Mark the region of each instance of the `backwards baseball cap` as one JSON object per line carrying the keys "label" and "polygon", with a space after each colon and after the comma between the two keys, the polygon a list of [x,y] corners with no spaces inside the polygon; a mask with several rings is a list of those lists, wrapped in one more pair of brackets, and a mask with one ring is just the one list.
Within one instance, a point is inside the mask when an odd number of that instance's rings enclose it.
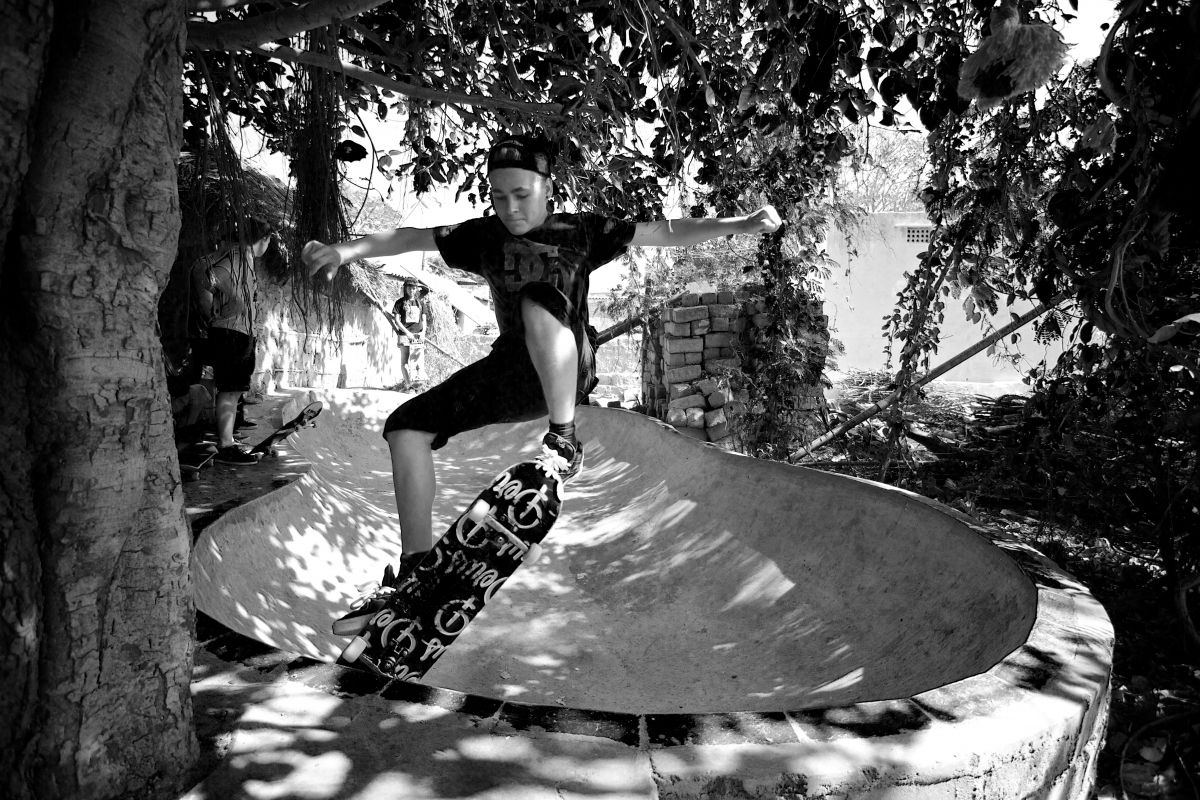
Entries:
{"label": "backwards baseball cap", "polygon": [[487,172],[503,168],[517,168],[535,172],[546,177],[551,177],[553,162],[550,145],[544,138],[524,134],[504,137],[495,142],[489,150],[487,166]]}

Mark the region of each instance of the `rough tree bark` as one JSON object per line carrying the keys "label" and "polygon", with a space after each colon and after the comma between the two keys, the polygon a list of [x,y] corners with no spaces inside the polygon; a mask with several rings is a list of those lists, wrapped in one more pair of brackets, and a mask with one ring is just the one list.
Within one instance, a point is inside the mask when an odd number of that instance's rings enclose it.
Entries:
{"label": "rough tree bark", "polygon": [[145,798],[171,796],[196,758],[190,700],[192,612],[188,571],[190,536],[185,522],[161,354],[154,323],[156,303],[173,258],[179,227],[174,163],[181,131],[182,4],[165,0],[98,0],[70,2],[0,0],[0,150],[0,236],[0,373],[6,398],[0,421],[0,671],[7,684],[0,701],[0,794],[12,798]]}

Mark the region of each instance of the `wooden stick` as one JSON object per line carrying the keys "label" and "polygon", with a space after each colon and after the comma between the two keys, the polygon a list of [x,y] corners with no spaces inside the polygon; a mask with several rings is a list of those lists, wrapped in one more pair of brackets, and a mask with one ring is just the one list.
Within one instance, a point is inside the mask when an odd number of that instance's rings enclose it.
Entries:
{"label": "wooden stick", "polygon": [[1046,304],[1039,304],[1028,312],[992,334],[939,365],[910,385],[907,389],[898,388],[890,395],[876,402],[850,419],[791,454],[792,459],[800,458],[842,436],[850,430],[884,410],[900,399],[902,395],[939,377],[967,360],[1062,302],[1068,297],[1068,293],[1062,293]]}

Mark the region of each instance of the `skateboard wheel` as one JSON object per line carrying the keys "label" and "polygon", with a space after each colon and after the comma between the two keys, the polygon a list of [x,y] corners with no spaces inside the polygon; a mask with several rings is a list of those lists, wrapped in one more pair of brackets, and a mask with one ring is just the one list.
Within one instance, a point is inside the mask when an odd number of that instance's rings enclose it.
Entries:
{"label": "skateboard wheel", "polygon": [[470,508],[467,513],[467,517],[474,523],[482,525],[487,517],[492,511],[491,505],[485,500],[481,499],[477,499]]}
{"label": "skateboard wheel", "polygon": [[363,653],[368,643],[362,636],[356,636],[345,648],[342,653],[342,657],[346,662],[351,663],[355,662]]}
{"label": "skateboard wheel", "polygon": [[524,564],[532,564],[539,560],[543,554],[543,549],[540,543],[530,544],[524,558]]}

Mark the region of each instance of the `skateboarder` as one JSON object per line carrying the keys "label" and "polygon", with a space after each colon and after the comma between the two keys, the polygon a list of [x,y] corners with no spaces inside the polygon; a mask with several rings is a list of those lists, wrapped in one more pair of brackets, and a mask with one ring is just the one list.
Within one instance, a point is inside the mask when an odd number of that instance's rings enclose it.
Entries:
{"label": "skateboarder", "polygon": [[[723,235],[771,233],[782,224],[774,208],[768,205],[747,216],[634,222],[592,213],[556,213],[548,207],[553,194],[553,157],[549,143],[529,135],[503,136],[490,147],[487,166],[493,215],[435,228],[399,228],[332,245],[310,241],[301,254],[312,275],[320,273],[331,279],[345,262],[417,251],[438,251],[448,265],[481,275],[489,283],[500,332],[488,355],[395,409],[383,430],[390,450],[401,535],[400,576],[418,562],[433,545],[432,510],[436,484],[432,453],[457,434],[495,423],[528,420],[549,414],[549,429],[542,442],[546,456],[558,459],[567,480],[581,469],[584,450],[575,433],[575,408],[595,386],[593,344],[588,335],[588,273],[622,255],[628,247],[670,247],[694,245]],[[398,574],[388,564],[380,590],[335,625],[335,633],[354,634],[384,602]]]}

